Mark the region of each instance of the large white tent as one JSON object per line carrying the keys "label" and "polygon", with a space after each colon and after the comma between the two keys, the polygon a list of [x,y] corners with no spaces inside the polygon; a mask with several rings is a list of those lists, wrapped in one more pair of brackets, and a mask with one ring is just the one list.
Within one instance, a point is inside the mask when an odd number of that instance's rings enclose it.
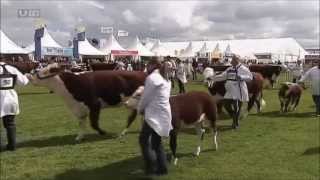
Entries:
{"label": "large white tent", "polygon": [[[62,53],[63,51],[63,47],[55,41],[49,33],[47,29],[48,28],[44,28],[44,33],[42,38],[41,39],[41,45],[43,49],[49,48],[52,49],[56,49],[61,50]],[[35,44],[33,41],[33,43],[26,47],[25,49],[29,52],[30,52],[30,53],[35,51]]]}
{"label": "large white tent", "polygon": [[[229,40],[207,41],[192,41],[194,48],[197,50],[198,46],[202,47],[204,42],[206,42],[207,48],[212,52],[219,42],[220,49],[226,49],[228,43],[232,49],[232,52],[240,55],[241,56],[247,56],[255,59],[255,54],[260,53],[270,53],[280,58],[279,60],[283,62],[284,61],[296,61],[300,54],[300,58],[304,58],[305,55],[308,54],[295,39],[291,38],[272,38],[268,39],[255,39],[233,40]],[[163,46],[169,50],[174,52],[178,50],[178,51],[185,48],[182,48],[187,46],[188,42],[162,42]]]}
{"label": "large white tent", "polygon": [[192,57],[196,56],[196,51],[194,51],[193,43],[191,42],[190,41],[188,45],[184,50],[179,56],[179,57],[183,57],[187,58],[188,57]]}
{"label": "large white tent", "polygon": [[8,37],[2,30],[0,30],[1,34],[0,38],[1,40],[1,44],[0,48],[1,46],[0,53],[3,54],[28,54],[28,52],[22,48],[20,47],[11,40]]}
{"label": "large white tent", "polygon": [[105,53],[97,49],[91,45],[87,39],[86,37],[84,41],[79,41],[78,47],[79,51],[79,55],[96,56],[100,56],[107,55],[107,53]]}
{"label": "large white tent", "polygon": [[151,49],[151,50],[154,54],[156,56],[171,56],[174,54],[172,54],[161,44],[160,40],[157,40]]}
{"label": "large white tent", "polygon": [[138,37],[136,37],[134,41],[132,43],[127,49],[127,50],[134,51],[138,51],[138,55],[141,56],[154,56],[154,53],[153,53],[144,46],[143,46]]}
{"label": "large white tent", "polygon": [[108,37],[106,44],[99,50],[107,54],[110,54],[111,52],[111,50],[125,50],[119,43],[112,34]]}

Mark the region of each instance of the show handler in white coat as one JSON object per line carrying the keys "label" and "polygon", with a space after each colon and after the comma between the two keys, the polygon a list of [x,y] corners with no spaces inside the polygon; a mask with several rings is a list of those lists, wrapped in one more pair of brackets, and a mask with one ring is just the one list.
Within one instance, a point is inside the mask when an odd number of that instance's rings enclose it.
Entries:
{"label": "show handler in white coat", "polygon": [[[25,76],[18,70],[14,67],[6,64],[0,60],[0,118],[2,119],[5,130],[6,128],[7,138],[7,143],[6,150],[14,151],[16,148],[16,133],[15,116],[20,113],[19,106],[18,95],[14,89],[14,85],[25,85],[29,82],[26,76]],[[1,138],[0,140],[0,146],[1,144]]]}
{"label": "show handler in white coat", "polygon": [[244,102],[248,102],[249,100],[248,89],[246,83],[246,81],[251,81],[253,78],[253,76],[249,69],[245,66],[240,63],[240,59],[238,56],[234,55],[232,58],[231,63],[232,66],[228,68],[222,73],[221,74],[214,77],[214,81],[226,81],[225,85],[226,91],[224,98],[225,98],[225,106],[228,111],[232,117],[233,118],[233,122],[232,127],[235,129],[239,127],[239,121],[242,103]]}
{"label": "show handler in white coat", "polygon": [[179,58],[177,61],[178,65],[177,66],[177,71],[176,76],[178,81],[179,89],[179,94],[185,93],[186,92],[185,89],[185,83],[187,83],[186,73],[184,64]]}
{"label": "show handler in white coat", "polygon": [[[149,75],[145,82],[145,88],[138,106],[138,112],[144,114],[144,121],[142,129],[140,134],[139,141],[141,148],[145,164],[145,173],[148,175],[164,175],[168,173],[166,155],[162,146],[161,137],[168,137],[169,133],[172,129],[171,120],[171,110],[169,101],[171,88],[171,83],[167,76],[165,76],[165,68],[158,59],[152,59],[147,66],[147,71]],[[155,153],[156,157],[153,157]]]}

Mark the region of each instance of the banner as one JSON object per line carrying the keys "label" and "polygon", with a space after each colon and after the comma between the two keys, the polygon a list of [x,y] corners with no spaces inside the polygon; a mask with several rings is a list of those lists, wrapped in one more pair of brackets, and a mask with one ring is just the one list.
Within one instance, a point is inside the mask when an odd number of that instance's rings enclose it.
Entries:
{"label": "banner", "polygon": [[81,32],[77,34],[77,40],[80,41],[85,41],[85,32]]}
{"label": "banner", "polygon": [[118,37],[128,36],[129,34],[129,32],[122,30],[118,30]]}
{"label": "banner", "polygon": [[101,27],[101,33],[109,34],[113,33],[113,27]]}
{"label": "banner", "polygon": [[41,60],[41,38],[43,37],[44,33],[44,27],[40,28],[39,28],[35,30],[34,38],[35,46],[35,58],[37,61]]}

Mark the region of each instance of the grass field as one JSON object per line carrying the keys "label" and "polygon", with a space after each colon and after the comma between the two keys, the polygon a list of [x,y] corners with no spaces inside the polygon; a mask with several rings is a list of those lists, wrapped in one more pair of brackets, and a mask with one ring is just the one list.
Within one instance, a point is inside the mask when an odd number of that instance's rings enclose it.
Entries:
{"label": "grass field", "polygon": [[[100,180],[139,179],[144,178],[142,170],[142,160],[138,143],[140,120],[134,123],[124,141],[118,141],[117,136],[126,124],[127,110],[121,106],[104,110],[100,116],[101,127],[107,131],[108,135],[101,137],[89,128],[86,140],[79,144],[75,143],[74,139],[78,129],[77,121],[67,109],[62,100],[54,94],[49,94],[47,89],[30,86],[19,90],[22,113],[17,118],[17,133],[18,149],[14,152],[2,152],[0,156],[1,160],[0,180],[29,180],[43,179],[58,180],[62,179],[69,180]],[[257,114],[253,110],[247,118],[241,121],[240,129],[235,131],[230,129],[231,119],[218,120],[218,124],[220,128],[218,136],[219,148],[218,152],[213,150],[212,134],[206,134],[200,157],[196,157],[192,155],[197,143],[197,138],[193,130],[187,130],[178,136],[178,154],[180,158],[177,166],[170,165],[170,175],[154,179],[174,179],[187,180],[210,179],[270,179],[274,180],[285,179],[308,180],[319,179],[320,162],[319,118],[313,116],[314,107],[309,91],[305,91],[297,111],[283,115],[279,113],[279,104],[277,96],[277,90],[265,90],[264,94],[267,105],[261,114]],[[199,83],[195,82],[188,85],[187,90],[207,90]],[[164,146],[169,153],[168,140],[164,139]],[[2,127],[2,141],[6,138]]]}

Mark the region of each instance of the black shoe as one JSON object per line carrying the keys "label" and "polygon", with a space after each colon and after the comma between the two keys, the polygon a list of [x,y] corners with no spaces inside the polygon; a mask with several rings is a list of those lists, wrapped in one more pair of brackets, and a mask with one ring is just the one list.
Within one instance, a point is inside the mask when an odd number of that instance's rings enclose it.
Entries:
{"label": "black shoe", "polygon": [[158,170],[156,173],[157,176],[163,176],[168,174],[168,170],[166,169],[164,170]]}

